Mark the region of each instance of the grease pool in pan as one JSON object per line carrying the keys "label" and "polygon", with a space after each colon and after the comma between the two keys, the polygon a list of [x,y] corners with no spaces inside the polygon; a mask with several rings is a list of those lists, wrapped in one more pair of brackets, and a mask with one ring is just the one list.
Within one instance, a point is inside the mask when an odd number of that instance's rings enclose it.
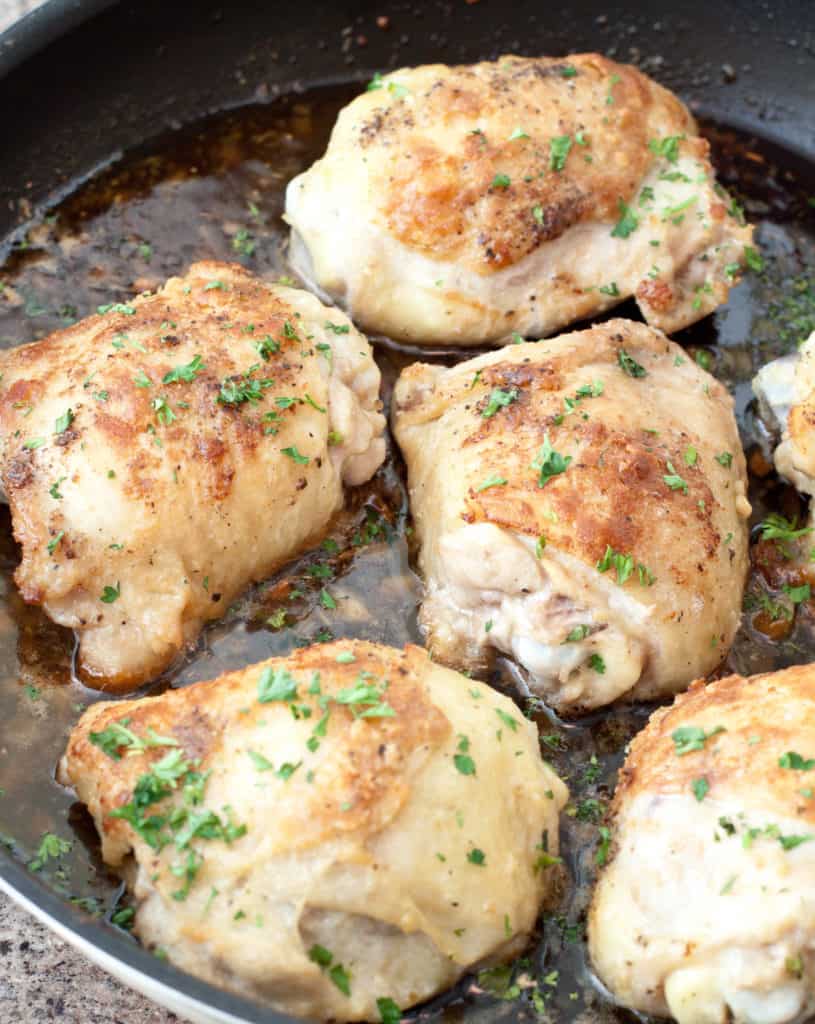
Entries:
{"label": "grease pool in pan", "polygon": [[[6,243],[0,275],[0,345],[32,341],[95,311],[97,306],[154,287],[198,258],[233,259],[272,279],[288,275],[282,214],[285,183],[322,152],[337,110],[356,88],[317,92],[216,116],[120,159]],[[232,605],[225,619],[209,627],[194,653],[142,693],[182,686],[322,638],[356,636],[393,643],[420,642],[415,612],[421,586],[411,570],[410,534],[401,463],[394,451],[374,481],[354,491],[323,546],[298,560]],[[73,638],[19,599],[11,577],[18,558],[6,510],[0,510],[0,716],[4,722],[0,766],[0,840],[14,857],[30,864],[81,911],[109,917],[122,897],[118,881],[103,867],[89,817],[51,777],[69,730],[86,704],[104,697],[71,680]],[[644,722],[649,708],[620,708],[570,723],[560,723],[523,698],[509,666],[498,662],[491,682],[511,693],[540,726],[544,754],[568,782],[573,796],[563,823],[564,883],[542,919],[536,941],[518,965],[465,980],[457,989],[418,1011],[417,1016],[608,1021],[635,1018],[606,1004],[590,980],[583,946],[584,922],[602,819],[625,744]],[[738,285],[726,307],[677,338],[735,392],[743,442],[752,456],[751,494],[756,522],[769,509],[797,513],[798,498],[769,474],[757,450],[760,434],[751,414],[749,380],[763,362],[794,347],[815,325],[815,176],[800,179],[783,153],[764,150],[760,143],[707,124],[721,181],[737,195],[757,229],[767,268]],[[750,580],[751,605],[724,670],[752,672],[815,659],[815,636],[810,608],[767,612],[776,596],[756,572]],[[396,374],[416,357],[376,338],[386,402]],[[37,868],[36,853],[46,832],[73,845]],[[775,642],[761,632],[777,613]],[[453,361],[469,354],[437,353],[429,358]],[[638,317],[632,303],[614,313]]]}

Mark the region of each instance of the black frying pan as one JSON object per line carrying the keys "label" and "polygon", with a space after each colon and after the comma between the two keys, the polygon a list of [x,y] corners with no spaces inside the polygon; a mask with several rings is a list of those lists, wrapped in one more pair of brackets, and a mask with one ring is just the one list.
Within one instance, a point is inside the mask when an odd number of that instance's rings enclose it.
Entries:
{"label": "black frying pan", "polygon": [[[42,205],[49,205],[118,154],[163,132],[212,112],[324,84],[366,80],[375,70],[433,61],[467,62],[508,53],[557,55],[592,49],[640,66],[687,101],[696,113],[752,139],[787,171],[812,181],[815,161],[815,8],[810,0],[757,3],[746,0],[688,0],[663,11],[648,3],[609,4],[575,0],[564,9],[534,0],[418,3],[355,0],[342,3],[246,0],[118,3],[107,0],[52,0],[0,38],[0,108],[3,112],[0,154],[0,262],[8,255],[15,232]],[[282,1016],[191,978],[153,957],[117,930],[93,918],[55,892],[0,844],[0,881],[58,925],[124,966],[166,987],[162,996],[172,1005],[172,991],[222,1015],[201,1020],[278,1021]],[[468,1003],[445,1013],[469,1018],[525,1017],[512,1003]],[[22,821],[33,809],[22,805],[3,812]],[[55,827],[66,824],[54,806],[53,813]],[[184,1013],[192,1004],[173,1004]],[[621,1013],[608,1019],[632,1019]]]}

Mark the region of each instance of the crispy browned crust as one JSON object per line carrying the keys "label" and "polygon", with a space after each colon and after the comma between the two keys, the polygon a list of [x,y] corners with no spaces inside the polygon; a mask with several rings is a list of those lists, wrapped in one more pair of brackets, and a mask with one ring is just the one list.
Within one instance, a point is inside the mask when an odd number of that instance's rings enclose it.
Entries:
{"label": "crispy browned crust", "polygon": [[[698,439],[689,431],[661,431],[656,435],[639,428],[608,427],[597,412],[605,400],[614,398],[616,385],[643,388],[643,403],[650,385],[647,377],[632,383],[617,365],[622,348],[646,368],[672,362],[681,351],[661,333],[629,321],[613,320],[584,332],[559,336],[557,343],[505,348],[506,358],[483,369],[474,388],[471,377],[446,375],[430,394],[419,385],[427,368],[417,363],[403,371],[395,411],[397,436],[401,445],[412,426],[431,422],[462,403],[470,413],[473,428],[454,443],[463,450],[473,448],[478,452],[478,471],[458,513],[463,523],[488,522],[534,538],[544,534],[550,544],[592,565],[602,557],[608,545],[645,562],[654,549],[669,557],[670,545],[660,541],[671,530],[694,531],[696,560],[669,560],[658,568],[663,578],[667,568],[675,584],[686,585],[695,573],[707,574],[718,564],[722,538],[713,519],[720,507],[708,480],[720,470],[709,457],[687,467],[682,454]],[[554,449],[573,456],[567,472],[553,478],[541,489],[532,465],[547,434]],[[576,385],[592,384],[594,377],[603,378],[604,397],[584,400],[577,413],[564,416],[564,398],[573,397]],[[487,420],[481,415],[493,388],[519,388],[518,399]],[[727,406],[730,400],[723,385],[709,378],[708,395],[701,398]],[[687,492],[667,487],[664,478],[670,461],[687,484]],[[722,439],[722,446],[735,448],[733,475],[745,472],[735,436]],[[478,491],[478,484],[493,475],[508,479],[505,486]],[[403,405],[398,402],[400,393],[408,397]],[[587,366],[584,378],[574,376]]]}
{"label": "crispy browned crust", "polygon": [[[94,817],[104,839],[108,862],[118,864],[136,839],[127,821],[108,817],[111,811],[130,801],[137,779],[168,751],[162,747],[133,758],[125,756],[116,762],[90,741],[90,732],[102,732],[109,724],[129,718],[128,727],[141,737],[152,727],[159,735],[177,739],[186,758],[199,760],[198,771],[205,772],[223,762],[223,743],[227,732],[253,728],[274,714],[291,715],[286,704],[259,704],[257,682],[264,668],[286,668],[300,684],[297,704],[310,706],[314,725],[322,714],[317,697],[306,692],[315,672],[320,673],[321,693],[330,695],[353,686],[362,672],[372,673],[378,685],[387,680],[386,700],[396,712],[392,718],[356,719],[348,708],[332,704],[324,756],[321,752],[319,788],[302,782],[301,799],[295,812],[287,801],[288,818],[276,825],[287,838],[287,850],[308,848],[339,834],[377,831],[403,804],[409,795],[408,766],[413,755],[436,747],[450,732],[449,720],[430,700],[424,679],[433,666],[424,650],[409,644],[403,651],[362,641],[341,641],[307,648],[184,689],[167,691],[159,697],[109,703],[96,703],[86,711],[72,733],[60,769],[60,780],[73,786]],[[346,651],[354,656],[353,662],[339,663],[336,656]],[[301,779],[296,775],[289,786],[301,786]]]}
{"label": "crispy browned crust", "polygon": [[[379,192],[388,197],[382,213],[391,234],[405,245],[436,260],[453,261],[485,275],[512,265],[578,223],[618,218],[618,201],[630,202],[653,158],[647,144],[657,122],[665,135],[687,135],[682,145],[700,159],[707,159],[708,143],[695,136],[695,121],[678,99],[631,66],[619,64],[597,54],[580,54],[565,59],[504,57],[498,62],[437,69],[409,99],[386,91],[387,102],[359,125],[360,146],[388,148],[391,153]],[[465,133],[455,148],[445,151],[431,141],[426,128],[461,118],[482,119],[490,125],[489,133]],[[577,143],[561,171],[550,168],[551,136],[579,134],[591,143],[585,153]],[[497,175],[507,175],[509,187],[493,184]],[[518,126],[530,137],[509,139]]]}
{"label": "crispy browned crust", "polygon": [[[651,795],[688,793],[693,780],[704,777],[710,786],[706,799],[744,800],[745,808],[762,803],[775,813],[815,825],[815,803],[801,794],[801,788],[815,783],[815,773],[780,768],[779,757],[792,750],[805,758],[815,757],[815,665],[801,665],[777,672],[749,677],[732,675],[706,685],[702,679],[696,682],[669,707],[658,709],[633,741],[617,785],[612,810],[615,815],[639,792]],[[672,734],[681,726],[697,726],[709,733],[721,725],[725,730],[707,740],[703,749],[678,757]]]}

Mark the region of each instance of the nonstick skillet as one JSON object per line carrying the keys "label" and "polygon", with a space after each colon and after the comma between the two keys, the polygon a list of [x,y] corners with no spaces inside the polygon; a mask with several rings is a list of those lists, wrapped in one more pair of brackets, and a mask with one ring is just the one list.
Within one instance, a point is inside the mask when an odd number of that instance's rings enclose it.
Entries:
{"label": "nonstick skillet", "polygon": [[[357,3],[195,2],[69,2],[53,0],[0,37],[0,282],[22,296],[12,310],[0,300],[0,345],[32,340],[90,312],[109,297],[163,278],[197,256],[233,257],[270,276],[287,272],[279,200],[286,179],[321,153],[336,110],[378,70],[426,62],[467,62],[508,53],[557,55],[593,49],[637,65],[689,102],[711,140],[722,180],[746,205],[768,261],[765,274],[738,287],[726,308],[677,338],[733,389],[750,464],[756,521],[769,508],[791,511],[796,498],[767,471],[750,405],[749,378],[761,363],[791,347],[815,326],[815,14],[812,2],[689,2],[666,9],[647,3],[608,5],[580,0],[563,9],[534,2]],[[127,933],[127,901],[101,863],[88,819],[52,779],[55,762],[79,708],[100,697],[71,681],[71,639],[17,599],[11,577],[17,557],[6,514],[0,518],[0,885],[99,963],[169,1007],[198,1021],[272,1022],[283,1016],[191,978],[139,947]],[[583,952],[582,925],[600,822],[624,743],[643,724],[649,708],[622,709],[570,725],[517,698],[540,726],[545,753],[568,780],[574,797],[563,827],[569,882],[543,917],[537,943],[513,970],[484,972],[410,1016],[419,1019],[613,1021],[636,1019],[606,1003],[590,976]],[[394,456],[370,488],[359,489],[333,532],[339,551],[329,570],[358,594],[369,615],[362,624],[324,616],[310,589],[297,604],[281,605],[280,589],[326,561],[309,555],[248,596],[204,640],[193,657],[156,686],[182,685],[328,635],[361,635],[398,644],[419,639],[414,622],[419,583],[411,573],[401,469]],[[774,631],[747,602],[744,625],[726,667],[748,672],[815,659],[815,632],[806,609]],[[386,384],[411,357],[380,341],[377,350]],[[507,670],[492,681],[514,692]]]}

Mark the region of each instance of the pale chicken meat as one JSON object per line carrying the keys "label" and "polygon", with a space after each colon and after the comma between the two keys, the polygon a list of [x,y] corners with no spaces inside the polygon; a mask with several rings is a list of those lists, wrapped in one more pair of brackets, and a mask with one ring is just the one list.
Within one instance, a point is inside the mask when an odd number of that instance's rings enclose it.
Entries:
{"label": "pale chicken meat", "polygon": [[597,883],[589,918],[589,945],[595,971],[619,1002],[638,1011],[675,1018],[681,1024],[791,1024],[811,1018],[815,1008],[815,667],[810,665],[750,678],[731,676],[708,685],[696,684],[671,707],[657,711],[631,746],[611,808],[609,860]]}
{"label": "pale chicken meat", "polygon": [[724,387],[660,333],[640,323],[616,320],[543,342],[512,345],[448,368],[417,363],[403,371],[394,393],[393,427],[407,464],[410,497],[426,590],[420,616],[433,655],[455,667],[483,668],[491,651],[508,654],[526,670],[530,687],[558,709],[576,711],[599,707],[620,698],[649,699],[675,692],[722,661],[738,628],[747,559],[746,473],[731,401]]}
{"label": "pale chicken meat", "polygon": [[356,485],[373,475],[386,453],[379,397],[380,376],[369,345],[344,316],[303,291],[265,283],[238,266],[207,262],[194,265],[184,277],[171,279],[159,292],[102,308],[98,314],[38,342],[0,353],[0,474],[23,559],[14,577],[26,602],[40,604],[54,621],[79,632],[79,673],[93,686],[112,689],[137,685],[165,668],[198,634],[204,622],[222,614],[239,591],[264,577],[321,535],[343,502],[343,484]]}
{"label": "pale chicken meat", "polygon": [[340,112],[325,155],[287,186],[286,217],[292,228],[291,257],[300,275],[345,307],[362,328],[416,344],[475,345],[508,337],[513,332],[537,338],[634,296],[647,322],[669,333],[696,321],[723,303],[751,253],[752,229],[715,180],[707,141],[700,137],[693,117],[676,97],[634,68],[591,53],[562,59],[509,57],[468,66],[433,65],[399,69],[379,78]]}
{"label": "pale chicken meat", "polygon": [[777,471],[803,493],[811,497],[815,492],[815,333],[813,333],[796,352],[782,357],[764,366],[754,378],[753,388],[758,400],[760,413],[774,440],[774,460]]}
{"label": "pale chicken meat", "polygon": [[341,1020],[377,1020],[438,993],[475,965],[500,962],[519,953],[531,933],[557,861],[558,816],[567,799],[566,787],[541,759],[536,730],[507,698],[430,661],[425,651],[410,645],[402,651],[357,640],[310,647],[161,697],[94,705],[83,715],[71,737],[59,773],[88,807],[100,832],[105,863],[125,874],[136,909],[134,932],[150,948],[162,948],[171,962],[207,980],[299,1016]]}

